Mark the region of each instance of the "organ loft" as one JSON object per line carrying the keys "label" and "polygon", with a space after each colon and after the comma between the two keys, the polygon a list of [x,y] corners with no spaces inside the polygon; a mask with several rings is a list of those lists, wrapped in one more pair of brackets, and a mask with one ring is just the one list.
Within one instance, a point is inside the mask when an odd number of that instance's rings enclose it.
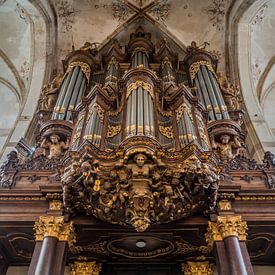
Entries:
{"label": "organ loft", "polygon": [[244,110],[240,88],[217,71],[217,55],[207,50],[208,44],[198,45],[193,41],[185,50],[179,49],[172,40],[164,38],[153,40],[152,34],[141,25],[122,39],[114,38],[104,45],[87,42],[79,49],[73,49],[63,61],[63,72],[56,73],[49,84],[44,86],[41,92],[35,117],[36,123],[32,145],[20,141],[16,151],[9,153],[0,170],[1,274],[5,274],[8,265],[28,266],[28,275],[46,274],[50,275],[73,274],[110,275],[131,274],[186,274],[214,274],[214,270],[221,275],[254,274],[252,265],[274,263],[275,246],[271,247],[266,236],[274,234],[275,206],[275,167],[274,154],[266,151],[262,164],[250,159],[246,143],[246,130],[243,120]]}

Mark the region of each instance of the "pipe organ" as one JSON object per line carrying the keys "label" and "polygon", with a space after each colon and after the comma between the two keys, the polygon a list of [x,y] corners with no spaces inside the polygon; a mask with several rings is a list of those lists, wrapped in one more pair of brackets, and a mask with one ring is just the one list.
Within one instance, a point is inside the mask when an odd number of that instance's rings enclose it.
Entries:
{"label": "pipe organ", "polygon": [[[252,189],[250,181],[257,181],[257,200],[263,193],[266,199],[271,194],[262,192],[262,177],[267,177],[267,182],[273,189],[272,180],[274,165],[274,155],[267,151],[264,164],[260,165],[246,159],[245,136],[240,118],[243,112],[238,98],[228,98],[237,94],[224,91],[230,85],[219,85],[216,56],[194,42],[185,49],[180,49],[180,55],[171,49],[180,48],[166,39],[156,41],[141,26],[127,38],[128,44],[121,46],[118,40],[114,39],[99,47],[87,42],[80,49],[72,51],[63,62],[64,68],[63,78],[47,86],[50,90],[42,96],[37,116],[40,123],[37,132],[35,153],[27,159],[19,160],[15,151],[10,153],[7,163],[0,168],[0,186],[12,188],[20,182],[15,201],[21,200],[20,193],[25,186],[31,186],[36,197],[39,191],[44,197],[32,200],[30,204],[36,203],[43,213],[53,213],[51,217],[40,217],[35,224],[36,246],[30,267],[30,274],[38,274],[42,269],[53,275],[53,270],[65,269],[56,261],[64,259],[68,245],[73,259],[91,259],[104,262],[103,267],[110,260],[166,259],[173,261],[181,261],[183,256],[213,259],[211,249],[215,247],[220,259],[230,268],[235,268],[227,249],[238,250],[240,255],[233,259],[243,271],[251,269],[245,244],[246,224],[238,215],[225,216],[224,213],[233,213],[231,202],[236,199],[237,211],[241,211],[242,199],[245,203]],[[102,266],[93,261],[88,264],[81,262],[72,266],[72,270],[91,268],[98,274]],[[186,260],[182,265],[186,272],[194,268],[207,268],[205,264],[193,265]],[[198,239],[199,246],[185,242],[181,236],[194,232],[190,239]],[[73,222],[77,223],[80,240],[73,237]],[[55,248],[60,258],[43,261],[47,254],[55,255]],[[205,230],[206,241],[199,236]],[[21,242],[34,242],[24,237]],[[1,203],[12,196],[4,196]],[[247,204],[244,213],[250,213]],[[244,184],[245,192],[240,185],[243,180]],[[229,230],[222,231],[229,224]],[[53,228],[60,230],[53,234]],[[50,209],[44,210],[46,203]],[[58,212],[63,217],[55,217]],[[108,233],[103,237],[102,230]],[[233,231],[231,235],[224,234]]]}

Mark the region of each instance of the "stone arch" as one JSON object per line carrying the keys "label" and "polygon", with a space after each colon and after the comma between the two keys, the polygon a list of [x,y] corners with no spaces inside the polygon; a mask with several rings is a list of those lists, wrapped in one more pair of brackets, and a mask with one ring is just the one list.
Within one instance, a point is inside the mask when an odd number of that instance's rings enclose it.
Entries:
{"label": "stone arch", "polygon": [[[20,43],[17,48],[16,58],[12,57],[12,53],[6,50],[8,46],[2,45],[5,53],[5,61],[9,60],[8,66],[15,76],[15,81],[11,84],[18,87],[17,91],[20,98],[20,108],[15,123],[10,131],[3,147],[0,151],[0,158],[2,161],[8,152],[12,150],[14,146],[25,133],[31,121],[36,108],[36,103],[39,97],[40,91],[44,83],[48,83],[55,68],[56,64],[56,16],[54,11],[50,4],[46,1],[39,0],[31,1],[26,1],[20,0],[18,1],[6,1],[2,3],[1,12],[8,12],[8,15],[19,16],[23,20],[22,24],[29,24],[29,41],[24,48]],[[16,63],[26,52],[30,53],[28,57],[24,56],[25,60],[28,60],[21,67]],[[22,79],[22,72],[25,73],[23,66],[28,64],[28,73],[26,79]],[[8,21],[12,22],[12,16]],[[14,8],[12,11],[12,4]],[[23,42],[24,36],[21,40]]]}
{"label": "stone arch", "polygon": [[[275,151],[275,138],[265,118],[263,107],[261,104],[259,96],[269,70],[272,66],[273,53],[269,51],[269,46],[271,42],[265,39],[269,32],[271,41],[273,39],[271,30],[274,32],[275,21],[272,15],[272,9],[274,12],[275,0],[267,1],[236,1],[231,8],[227,22],[228,35],[227,56],[228,70],[232,79],[240,84],[245,104],[246,113],[245,117],[245,121],[248,130],[247,141],[251,156],[258,160],[262,160],[263,152],[268,150]],[[261,65],[257,64],[257,57]],[[260,25],[261,30],[257,29]]]}

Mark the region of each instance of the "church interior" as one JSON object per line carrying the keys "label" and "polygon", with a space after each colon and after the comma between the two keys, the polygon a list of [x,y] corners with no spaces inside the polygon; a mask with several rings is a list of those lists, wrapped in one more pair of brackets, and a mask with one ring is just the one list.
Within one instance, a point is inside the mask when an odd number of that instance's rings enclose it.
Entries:
{"label": "church interior", "polygon": [[275,0],[0,0],[0,265],[0,275],[254,275],[275,275],[275,52]]}

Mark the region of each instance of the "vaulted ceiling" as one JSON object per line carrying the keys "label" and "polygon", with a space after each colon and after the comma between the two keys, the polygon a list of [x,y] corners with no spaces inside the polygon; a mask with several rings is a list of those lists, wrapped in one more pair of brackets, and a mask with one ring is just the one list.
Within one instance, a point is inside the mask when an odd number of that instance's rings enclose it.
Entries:
{"label": "vaulted ceiling", "polygon": [[[123,32],[129,33],[141,23],[146,29],[155,33],[154,39],[158,39],[162,36],[173,40],[183,51],[194,39],[199,45],[206,41],[210,44],[207,49],[217,54],[220,59],[218,70],[229,75],[233,81],[240,82],[245,99],[248,101],[247,108],[249,113],[257,111],[257,116],[252,118],[252,126],[255,119],[259,125],[259,118],[265,121],[266,129],[275,128],[275,120],[269,121],[274,111],[267,103],[269,93],[274,99],[275,90],[274,74],[275,68],[273,64],[275,60],[274,40],[275,22],[275,0],[176,0],[116,0],[112,1],[108,0],[0,0],[0,22],[1,26],[0,53],[0,158],[8,152],[25,133],[34,113],[41,88],[47,83],[57,71],[62,72],[62,60],[71,51],[72,47],[79,48],[87,41],[99,43],[100,48],[114,36],[126,37]],[[267,147],[273,148],[274,136],[270,130]]]}

